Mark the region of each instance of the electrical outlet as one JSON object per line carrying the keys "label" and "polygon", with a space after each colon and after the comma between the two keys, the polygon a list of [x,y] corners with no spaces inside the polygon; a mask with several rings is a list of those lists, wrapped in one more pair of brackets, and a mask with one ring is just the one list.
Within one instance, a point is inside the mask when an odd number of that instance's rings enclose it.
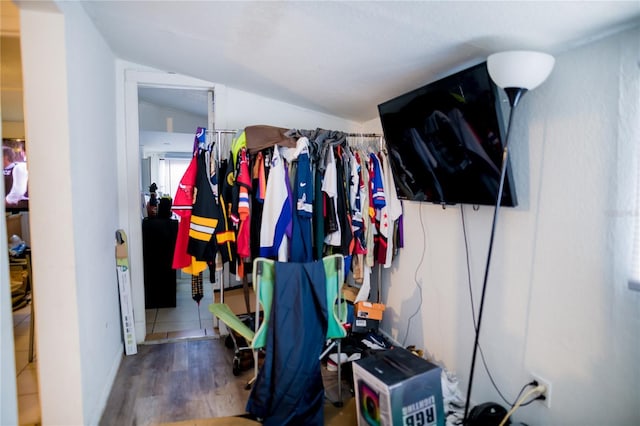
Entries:
{"label": "electrical outlet", "polygon": [[546,389],[544,393],[545,399],[543,400],[537,400],[549,409],[551,406],[551,393],[552,389],[551,382],[543,378],[536,373],[530,372],[532,380],[536,380],[539,385],[543,385]]}

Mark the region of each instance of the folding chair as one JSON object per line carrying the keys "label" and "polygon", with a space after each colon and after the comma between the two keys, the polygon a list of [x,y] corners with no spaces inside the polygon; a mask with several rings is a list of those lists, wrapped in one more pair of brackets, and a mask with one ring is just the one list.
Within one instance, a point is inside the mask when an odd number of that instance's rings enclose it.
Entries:
{"label": "folding chair", "polygon": [[[209,305],[209,310],[221,321],[230,328],[246,339],[253,352],[254,360],[254,376],[247,384],[247,390],[251,387],[258,374],[258,352],[265,347],[268,322],[271,316],[275,278],[275,260],[263,258],[255,258],[253,266],[253,287],[256,299],[255,320],[255,329],[251,330],[241,319],[232,312],[228,305],[221,303],[216,303]],[[326,338],[334,341],[319,357],[322,358],[336,345],[339,354],[341,350],[341,339],[347,335],[343,325],[346,320],[347,312],[347,307],[340,294],[344,280],[344,259],[341,254],[327,256],[322,259],[325,273],[328,316]],[[338,394],[339,401],[333,403],[337,405],[342,405],[342,396],[341,387],[339,387]],[[341,383],[341,366],[338,362],[338,383]],[[262,309],[262,320],[260,316],[260,305]]]}

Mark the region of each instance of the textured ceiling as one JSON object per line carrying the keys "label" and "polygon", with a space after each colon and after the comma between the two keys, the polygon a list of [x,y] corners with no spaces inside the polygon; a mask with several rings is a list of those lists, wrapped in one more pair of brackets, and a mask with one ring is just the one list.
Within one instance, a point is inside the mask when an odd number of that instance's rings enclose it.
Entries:
{"label": "textured ceiling", "polygon": [[640,2],[544,1],[527,2],[443,1],[397,2],[360,1],[352,2],[327,1],[275,2],[235,1],[166,1],[162,2],[118,1],[83,1],[84,7],[117,56],[134,62],[215,82],[357,121],[366,121],[376,117],[378,104],[466,66],[484,60],[488,54],[505,49],[518,48],[536,49],[556,53],[640,21]]}
{"label": "textured ceiling", "polygon": [[[360,122],[376,118],[378,104],[455,71],[484,60],[489,53],[512,48],[537,49],[555,54],[630,26],[640,24],[640,1],[536,1],[532,2],[510,1],[420,1],[414,2],[342,1],[84,1],[80,2],[117,57],[133,62],[214,82]],[[2,35],[16,37],[18,33],[17,10],[8,0],[1,0]],[[3,67],[13,59],[5,59],[9,45],[3,45]],[[2,81],[4,100],[9,79]],[[3,114],[9,113],[3,102]]]}

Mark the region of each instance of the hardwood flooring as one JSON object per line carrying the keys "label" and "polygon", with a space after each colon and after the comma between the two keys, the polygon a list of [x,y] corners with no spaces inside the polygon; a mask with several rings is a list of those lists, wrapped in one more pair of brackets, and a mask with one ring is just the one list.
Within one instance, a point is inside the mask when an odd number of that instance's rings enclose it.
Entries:
{"label": "hardwood flooring", "polygon": [[243,386],[252,376],[253,370],[244,371],[238,378],[232,374],[232,365],[233,351],[226,348],[223,341],[219,339],[192,340],[154,345],[138,345],[138,354],[124,358],[119,369],[100,423],[104,426],[113,425],[151,425],[197,418],[229,416],[243,414],[248,393]]}
{"label": "hardwood flooring", "polygon": [[[207,419],[244,414],[249,391],[245,389],[246,382],[253,377],[253,367],[235,377],[232,372],[233,350],[227,349],[222,339],[203,339],[151,345],[138,345],[138,354],[124,358],[121,364],[100,422],[101,426],[119,425],[154,425],[196,419]],[[355,424],[355,412],[351,413],[354,404],[347,404],[351,398],[348,387],[343,382],[343,398],[345,405],[344,410],[336,409],[328,402],[325,412],[329,424]],[[323,367],[327,398],[337,401],[337,379]],[[338,419],[338,423],[329,420]],[[346,414],[341,411],[349,409]]]}

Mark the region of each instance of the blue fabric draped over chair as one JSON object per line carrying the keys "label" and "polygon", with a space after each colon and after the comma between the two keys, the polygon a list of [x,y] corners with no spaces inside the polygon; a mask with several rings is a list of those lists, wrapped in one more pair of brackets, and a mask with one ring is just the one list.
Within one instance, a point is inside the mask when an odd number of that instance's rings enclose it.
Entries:
{"label": "blue fabric draped over chair", "polygon": [[320,359],[327,332],[328,315],[325,268],[322,261],[304,263],[275,263],[275,277],[271,317],[267,324],[266,349],[264,363],[258,374],[247,404],[247,412],[263,420],[265,425],[324,425],[323,407],[324,401],[324,389],[322,381]]}

